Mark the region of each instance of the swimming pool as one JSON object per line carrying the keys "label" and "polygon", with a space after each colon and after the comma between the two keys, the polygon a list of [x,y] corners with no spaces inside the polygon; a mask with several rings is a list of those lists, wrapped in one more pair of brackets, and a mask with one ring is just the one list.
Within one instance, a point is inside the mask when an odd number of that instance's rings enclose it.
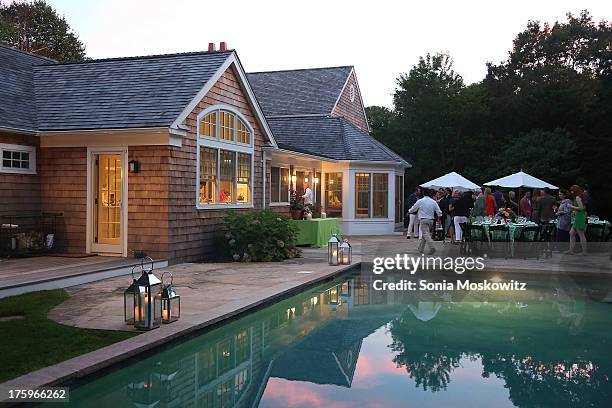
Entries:
{"label": "swimming pool", "polygon": [[525,292],[405,292],[372,290],[372,275],[350,274],[301,293],[87,382],[71,390],[70,403],[57,406],[102,407],[319,407],[354,407],[369,406],[392,407],[512,407],[609,406],[612,396],[612,304],[597,301],[605,294],[601,287],[577,284],[572,278],[532,280]]}

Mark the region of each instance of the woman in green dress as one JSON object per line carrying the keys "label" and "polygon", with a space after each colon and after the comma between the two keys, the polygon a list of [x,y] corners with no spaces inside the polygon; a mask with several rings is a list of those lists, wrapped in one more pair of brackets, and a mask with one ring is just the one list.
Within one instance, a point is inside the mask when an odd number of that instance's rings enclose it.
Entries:
{"label": "woman in green dress", "polygon": [[582,249],[581,255],[587,255],[587,242],[585,234],[587,226],[587,218],[586,209],[583,202],[583,191],[581,187],[577,185],[573,185],[570,189],[570,191],[574,197],[574,201],[570,206],[571,210],[573,210],[572,226],[570,232],[570,247],[566,254],[574,254],[574,249],[576,242],[576,235],[579,236]]}

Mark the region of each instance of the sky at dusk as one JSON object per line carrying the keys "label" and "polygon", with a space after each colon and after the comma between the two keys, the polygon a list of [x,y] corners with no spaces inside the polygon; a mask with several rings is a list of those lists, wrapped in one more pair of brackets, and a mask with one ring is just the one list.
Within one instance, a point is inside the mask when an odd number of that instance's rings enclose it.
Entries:
{"label": "sky at dusk", "polygon": [[355,65],[366,106],[375,104],[391,107],[395,80],[400,73],[408,71],[421,55],[437,51],[448,52],[454,58],[456,71],[469,83],[481,80],[485,74],[487,61],[498,62],[506,57],[516,34],[523,30],[529,19],[552,22],[563,19],[568,10],[576,14],[582,9],[588,9],[596,20],[612,19],[612,1],[518,0],[506,2],[476,1],[325,1],[313,0],[306,2],[273,1],[131,0],[49,0],[50,4],[67,19],[86,46],[87,55],[92,58],[142,55],[205,50],[209,42],[226,41],[230,48],[236,49],[247,72],[258,71],[344,65]]}

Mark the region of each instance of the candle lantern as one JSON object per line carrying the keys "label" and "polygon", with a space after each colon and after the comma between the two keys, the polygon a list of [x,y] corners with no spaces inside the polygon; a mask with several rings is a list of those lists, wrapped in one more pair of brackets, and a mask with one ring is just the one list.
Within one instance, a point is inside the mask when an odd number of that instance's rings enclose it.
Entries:
{"label": "candle lantern", "polygon": [[132,267],[132,282],[129,286],[124,292],[124,320],[126,324],[133,325],[137,307],[134,301],[135,301],[136,285],[135,285],[137,280],[134,273],[135,269],[139,265]]}
{"label": "candle lantern", "polygon": [[145,258],[150,260],[151,265],[150,269],[145,269],[143,265],[141,275],[134,284],[134,327],[141,330],[150,330],[159,327],[161,323],[161,298],[160,294],[162,281],[153,274],[153,260],[149,257]]}
{"label": "candle lantern", "polygon": [[339,246],[339,253],[340,263],[346,265],[350,265],[352,262],[352,248],[349,242],[345,239]]}
{"label": "candle lantern", "polygon": [[339,240],[337,236],[337,234],[333,234],[331,238],[329,239],[328,244],[328,264],[331,265],[338,265],[339,263]]}
{"label": "candle lantern", "polygon": [[166,285],[162,284],[161,301],[162,315],[162,323],[166,324],[171,323],[179,319],[180,315],[180,297],[175,291],[172,284],[173,282],[173,275],[167,272],[162,275],[162,283],[166,274],[170,275],[170,283]]}

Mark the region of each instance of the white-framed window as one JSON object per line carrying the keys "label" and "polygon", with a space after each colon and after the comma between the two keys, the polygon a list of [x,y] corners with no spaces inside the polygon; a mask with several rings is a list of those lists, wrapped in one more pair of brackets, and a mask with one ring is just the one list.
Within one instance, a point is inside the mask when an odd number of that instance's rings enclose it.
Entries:
{"label": "white-framed window", "polygon": [[373,173],[359,172],[355,174],[355,218],[388,218],[388,173]]}
{"label": "white-framed window", "polygon": [[253,184],[254,162],[253,131],[246,118],[238,112],[230,107],[223,105],[218,105],[207,109],[198,115],[197,136],[198,145],[197,154],[198,171],[197,176],[197,208],[251,207],[253,203]]}
{"label": "white-framed window", "polygon": [[36,146],[31,146],[8,144],[0,144],[0,172],[7,173],[30,174],[36,174]]}
{"label": "white-framed window", "polygon": [[289,203],[290,179],[289,172],[290,174],[289,168],[271,166],[271,203],[280,203],[285,204]]}

